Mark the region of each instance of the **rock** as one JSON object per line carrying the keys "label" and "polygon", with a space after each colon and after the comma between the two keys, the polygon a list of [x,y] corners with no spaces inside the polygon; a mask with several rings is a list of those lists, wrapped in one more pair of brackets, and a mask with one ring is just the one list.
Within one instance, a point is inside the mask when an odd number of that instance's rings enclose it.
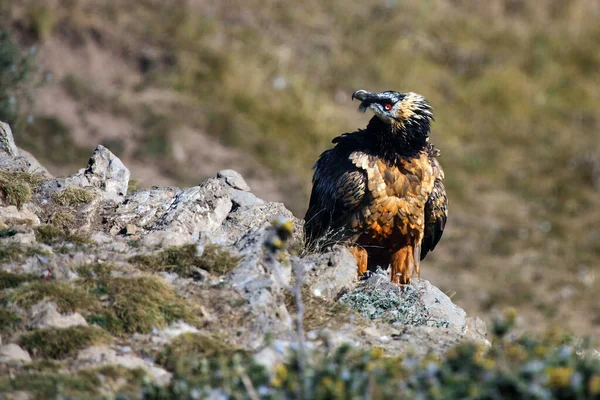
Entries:
{"label": "rock", "polygon": [[36,214],[36,208],[30,203],[28,203],[23,205],[20,209],[13,205],[6,206],[4,207],[0,207],[0,222],[5,224],[11,226],[15,224],[21,225],[25,224],[26,225],[36,226],[40,224],[40,220]]}
{"label": "rock", "polygon": [[9,156],[14,157],[18,156],[19,152],[17,147],[14,141],[14,138],[10,126],[4,122],[0,121],[0,152],[2,152]]}
{"label": "rock", "polygon": [[256,363],[263,366],[272,377],[275,372],[275,367],[280,364],[284,362],[287,352],[283,351],[278,351],[273,347],[266,347],[254,353],[253,359]]}
{"label": "rock", "polygon": [[481,318],[477,317],[469,317],[466,319],[467,323],[465,329],[464,335],[465,339],[485,344],[487,346],[491,346],[490,342],[487,338],[487,326],[485,322]]}
{"label": "rock", "polygon": [[84,317],[78,313],[74,313],[66,315],[63,315],[58,312],[56,303],[52,302],[42,302],[32,307],[31,312],[31,320],[30,327],[38,329],[51,328],[65,328],[78,325],[88,326],[88,325]]}
{"label": "rock", "polygon": [[75,368],[86,368],[93,367],[97,368],[101,366],[112,365],[119,365],[131,369],[139,368],[144,369],[157,384],[163,386],[169,383],[172,375],[166,370],[155,365],[151,362],[131,354],[118,355],[114,349],[106,346],[94,346],[81,350],[78,354],[75,363]]}
{"label": "rock", "polygon": [[194,240],[198,239],[200,233],[210,233],[219,229],[232,208],[232,203],[229,196],[228,191],[219,180],[213,178],[208,180],[200,186],[190,188],[178,193],[170,207],[160,218],[152,228],[153,230],[164,231],[187,234]]}
{"label": "rock", "polygon": [[347,248],[342,246],[338,246],[326,253],[320,254],[312,254],[308,256],[301,261],[306,269],[305,281],[314,295],[321,296],[331,300],[337,300],[341,292],[349,290],[355,287],[358,281],[357,276],[357,267],[356,260]]}
{"label": "rock", "polygon": [[136,225],[132,224],[127,224],[125,228],[125,234],[128,235],[134,235],[138,232],[138,228]]}
{"label": "rock", "polygon": [[428,281],[423,279],[417,279],[413,281],[413,286],[417,288],[421,295],[420,299],[427,310],[431,318],[435,320],[444,320],[448,321],[448,327],[462,333],[465,329],[467,323],[466,318],[466,312],[462,309],[454,304],[448,296]]}
{"label": "rock", "polygon": [[129,195],[115,210],[112,222],[117,226],[118,231],[128,224],[132,224],[147,230],[151,228],[159,218],[163,216],[171,206],[177,195],[181,190],[177,188],[168,187],[166,188],[155,188],[143,190],[138,190]]}
{"label": "rock", "polygon": [[5,230],[5,236],[1,239],[3,243],[7,244],[26,245],[30,245],[36,242],[35,232],[30,228],[21,226],[9,229],[7,233]]}
{"label": "rock", "polygon": [[0,363],[11,364],[15,364],[26,363],[31,362],[31,358],[28,352],[24,350],[16,344],[9,344],[5,345],[0,345]]}
{"label": "rock", "polygon": [[146,247],[151,249],[156,248],[163,248],[175,246],[180,246],[191,243],[194,241],[192,236],[188,234],[164,231],[159,231],[155,232],[151,232],[143,236],[141,240],[142,245]]}
{"label": "rock", "polygon": [[98,245],[102,245],[107,244],[112,242],[113,240],[109,235],[103,232],[96,232],[90,235],[90,240],[91,240]]}
{"label": "rock", "polygon": [[104,146],[99,145],[92,156],[84,173],[92,183],[99,186],[106,194],[106,197],[114,200],[118,200],[127,193],[130,176],[130,172],[121,161],[118,157],[117,157]]}
{"label": "rock", "polygon": [[[76,174],[61,180],[60,179],[54,184],[60,188],[65,188],[71,186],[86,188],[92,187],[98,189],[99,193],[103,199],[111,200],[117,203],[122,202],[127,193],[130,173],[121,160],[117,157],[104,146],[99,145],[94,152],[88,163],[87,168],[81,170]],[[50,184],[49,188],[53,188]]]}
{"label": "rock", "polygon": [[248,205],[239,207],[229,214],[223,224],[223,229],[227,235],[227,244],[232,244],[238,241],[249,232],[257,229],[267,223],[270,223],[278,217],[282,217],[293,221],[294,227],[294,241],[298,241],[302,235],[302,222],[295,217],[282,203],[271,202],[254,205]]}
{"label": "rock", "polygon": [[264,201],[256,196],[250,192],[235,189],[231,189],[229,192],[231,200],[232,200],[234,208],[243,207],[250,207],[258,205],[264,204]]}
{"label": "rock", "polygon": [[248,192],[251,190],[249,186],[244,179],[241,174],[234,170],[230,169],[226,169],[218,172],[217,177],[223,180],[230,186],[235,189]]}
{"label": "rock", "polygon": [[266,334],[278,335],[291,332],[292,324],[291,318],[284,304],[284,297],[283,286],[289,284],[290,280],[291,268],[278,261],[269,255],[263,245],[268,236],[272,234],[271,229],[271,224],[265,223],[262,227],[245,235],[235,246],[242,258],[241,264],[226,277],[226,282],[246,299],[250,307],[252,325],[249,345],[254,349],[262,346]]}

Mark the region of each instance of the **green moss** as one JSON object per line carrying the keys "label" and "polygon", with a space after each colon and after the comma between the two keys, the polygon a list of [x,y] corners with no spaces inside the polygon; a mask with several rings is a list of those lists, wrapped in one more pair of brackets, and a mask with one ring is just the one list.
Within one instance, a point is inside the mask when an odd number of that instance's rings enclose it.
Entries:
{"label": "green moss", "polygon": [[64,238],[65,234],[64,230],[52,225],[41,225],[35,229],[35,233],[36,239],[39,242],[50,245]]}
{"label": "green moss", "polygon": [[26,282],[34,281],[39,280],[39,276],[32,274],[28,274],[14,273],[6,271],[0,270],[0,290],[17,287]]}
{"label": "green moss", "polygon": [[4,171],[0,171],[0,192],[6,204],[14,205],[20,208],[22,205],[32,200],[33,191],[45,180],[41,175],[27,172],[22,172],[16,171],[12,172]]}
{"label": "green moss", "polygon": [[90,346],[94,345],[107,343],[111,341],[110,335],[105,331],[97,327],[81,326],[76,326],[62,329],[56,328],[35,330],[22,335],[19,340],[19,345],[28,351],[33,357],[57,359],[62,359],[75,354],[79,351]]}
{"label": "green moss", "polygon": [[75,268],[75,270],[82,280],[85,286],[95,288],[95,286],[100,284],[100,282],[105,282],[111,277],[111,273],[115,267],[111,264],[103,263],[92,263],[90,264],[85,264]]}
{"label": "green moss", "polygon": [[48,281],[48,282],[39,281],[28,285],[20,286],[12,292],[7,295],[7,299],[22,307],[29,307],[44,300],[56,302],[59,312],[64,313],[85,310],[92,308],[97,304],[96,298],[84,290],[76,287],[67,282]]}
{"label": "green moss", "polygon": [[74,187],[69,187],[65,189],[58,192],[54,193],[53,197],[56,202],[61,205],[70,206],[74,206],[82,204],[87,203],[94,199],[95,195],[93,191],[86,189]]}
{"label": "green moss", "polygon": [[52,360],[35,360],[23,366],[24,371],[31,373],[35,372],[52,373],[57,372],[64,367],[62,363]]}
{"label": "green moss", "polygon": [[126,398],[133,398],[138,396],[146,374],[142,369],[130,369],[120,366],[109,365],[94,369],[82,370],[72,373],[58,373],[49,369],[38,371],[32,371],[11,377],[0,378],[0,393],[5,393],[17,391],[25,391],[31,393],[35,399],[62,398],[77,399],[102,399],[107,398],[107,392],[117,393]]}
{"label": "green moss", "polygon": [[171,247],[161,251],[153,255],[138,255],[130,258],[129,262],[139,265],[145,269],[152,272],[165,271],[174,272],[185,277],[193,277],[194,273],[194,268],[200,268],[214,274],[221,275],[228,273],[232,270],[239,264],[240,258],[223,249],[219,246],[213,245],[206,246],[201,256],[197,256],[196,246],[192,244],[179,247]]}
{"label": "green moss", "polygon": [[104,307],[88,316],[88,322],[98,324],[114,334],[149,333],[155,327],[162,327],[179,320],[185,320],[192,323],[197,323],[197,317],[193,314],[184,300],[177,296],[172,287],[157,277],[143,276],[130,278],[122,277],[110,277],[105,274],[99,274],[94,277],[89,276],[83,280],[83,284],[93,293],[104,298]]}
{"label": "green moss", "polygon": [[183,373],[183,371],[189,371],[190,362],[194,363],[197,359],[210,358],[222,355],[230,356],[236,353],[242,354],[244,352],[214,338],[202,334],[192,333],[185,333],[178,336],[169,343],[159,354],[156,361],[170,371],[174,372]]}
{"label": "green moss", "polygon": [[35,247],[31,247],[21,246],[14,244],[6,246],[0,246],[0,262],[9,262],[18,261],[26,257],[29,257],[37,255],[48,256],[49,254],[42,250]]}
{"label": "green moss", "polygon": [[11,310],[7,309],[6,307],[2,306],[0,309],[0,334],[10,333],[17,329],[20,325],[22,321],[19,315]]}
{"label": "green moss", "polygon": [[65,242],[69,242],[77,246],[91,245],[93,243],[87,235],[77,234],[70,233],[56,226],[48,224],[42,225],[35,228],[36,241],[49,245],[65,244]]}
{"label": "green moss", "polygon": [[0,261],[13,261],[19,258],[24,254],[24,252],[22,248],[18,246],[14,245],[10,245],[8,246],[1,246],[0,249]]}

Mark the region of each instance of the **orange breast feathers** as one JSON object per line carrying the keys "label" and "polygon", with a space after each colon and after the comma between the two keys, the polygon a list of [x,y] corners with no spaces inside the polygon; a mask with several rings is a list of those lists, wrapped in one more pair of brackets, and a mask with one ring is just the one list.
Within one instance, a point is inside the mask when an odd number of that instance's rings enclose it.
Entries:
{"label": "orange breast feathers", "polygon": [[355,152],[350,155],[350,159],[357,168],[366,171],[368,179],[366,205],[355,212],[352,219],[352,227],[375,241],[384,240],[393,236],[398,238],[399,244],[409,244],[420,245],[424,230],[424,216],[425,204],[433,189],[436,174],[427,154],[423,152],[416,157],[409,159],[403,159],[396,165],[391,165],[379,158],[360,152]]}

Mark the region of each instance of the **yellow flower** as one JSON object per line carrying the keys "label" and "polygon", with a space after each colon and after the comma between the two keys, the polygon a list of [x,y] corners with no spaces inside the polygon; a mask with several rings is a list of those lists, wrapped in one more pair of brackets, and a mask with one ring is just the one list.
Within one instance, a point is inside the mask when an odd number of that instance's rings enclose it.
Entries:
{"label": "yellow flower", "polygon": [[535,347],[534,352],[535,356],[540,357],[540,358],[545,356],[547,352],[548,348],[542,345],[539,345]]}
{"label": "yellow flower", "polygon": [[505,311],[504,316],[507,322],[512,324],[513,323],[514,323],[517,317],[517,312],[515,308],[513,307],[508,307]]}
{"label": "yellow flower", "polygon": [[553,368],[548,368],[546,372],[549,378],[549,382],[550,386],[555,387],[568,387],[570,383],[571,377],[573,373],[572,368],[566,367],[551,367]]}
{"label": "yellow flower", "polygon": [[272,380],[272,385],[275,387],[281,387],[286,379],[288,374],[287,368],[282,364],[278,364],[275,368],[275,375],[273,379]]}
{"label": "yellow flower", "polygon": [[600,393],[600,376],[596,375],[592,377],[591,378],[588,385],[588,386],[590,394],[595,395]]}
{"label": "yellow flower", "polygon": [[377,359],[381,358],[384,354],[384,350],[379,347],[374,347],[371,351],[370,355],[372,359]]}
{"label": "yellow flower", "polygon": [[485,359],[483,364],[483,368],[487,370],[492,370],[496,365],[495,361],[492,359]]}

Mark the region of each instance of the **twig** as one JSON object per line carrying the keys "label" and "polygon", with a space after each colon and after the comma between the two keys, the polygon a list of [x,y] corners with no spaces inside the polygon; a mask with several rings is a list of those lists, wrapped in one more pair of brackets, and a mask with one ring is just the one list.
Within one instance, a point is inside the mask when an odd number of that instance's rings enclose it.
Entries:
{"label": "twig", "polygon": [[260,398],[254,387],[251,380],[247,374],[242,370],[241,373],[241,379],[244,386],[251,400],[260,400]]}

